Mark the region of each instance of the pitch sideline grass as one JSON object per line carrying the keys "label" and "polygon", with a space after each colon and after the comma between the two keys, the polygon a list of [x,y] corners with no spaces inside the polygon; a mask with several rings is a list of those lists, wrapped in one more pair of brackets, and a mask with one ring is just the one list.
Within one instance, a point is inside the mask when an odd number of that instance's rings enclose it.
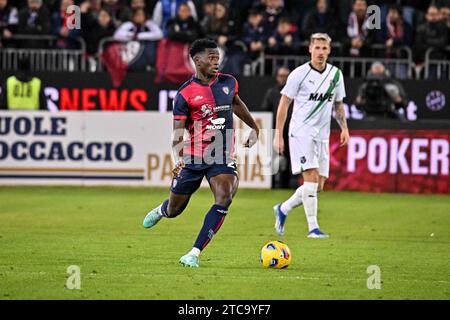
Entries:
{"label": "pitch sideline grass", "polygon": [[[209,190],[203,189],[194,195],[185,213],[174,220],[164,220],[152,230],[144,230],[141,225],[145,213],[167,197],[167,189],[132,188],[26,187],[0,187],[0,299],[450,299],[450,196],[403,195],[325,192],[319,196],[319,221],[323,230],[331,235],[331,239],[307,239],[303,208],[295,209],[288,217],[285,237],[277,237],[274,231],[272,205],[290,195],[290,190],[240,190],[220,231],[201,256],[201,269],[185,269],[178,264],[178,258],[190,249],[202,224],[204,215],[211,205],[213,200]],[[288,244],[293,254],[293,264],[286,270],[263,270],[259,263],[259,252],[264,242],[278,238]],[[66,270],[69,265],[78,265],[81,269],[81,290],[70,290],[66,288],[67,275]],[[382,290],[368,290],[366,268],[371,265],[381,267]]]}

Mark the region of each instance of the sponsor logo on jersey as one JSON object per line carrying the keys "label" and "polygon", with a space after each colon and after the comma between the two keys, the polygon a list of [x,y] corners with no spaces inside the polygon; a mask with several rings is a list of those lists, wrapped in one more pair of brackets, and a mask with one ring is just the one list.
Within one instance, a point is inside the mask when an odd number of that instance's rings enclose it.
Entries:
{"label": "sponsor logo on jersey", "polygon": [[332,102],[333,94],[334,93],[311,93],[309,99],[309,101],[315,101],[326,102],[324,101]]}
{"label": "sponsor logo on jersey", "polygon": [[206,128],[208,130],[222,130],[225,128],[225,124],[224,124],[226,120],[225,118],[221,118],[213,119],[212,117],[207,120],[211,122],[211,124],[207,125]]}
{"label": "sponsor logo on jersey", "polygon": [[306,163],[306,157],[304,156],[303,155],[300,159],[300,161],[302,164]]}
{"label": "sponsor logo on jersey", "polygon": [[200,96],[196,96],[194,99],[194,101],[198,101],[203,99],[203,96],[199,95]]}
{"label": "sponsor logo on jersey", "polygon": [[216,112],[227,111],[231,109],[231,105],[221,105],[223,106],[218,106],[214,107],[214,112]]}

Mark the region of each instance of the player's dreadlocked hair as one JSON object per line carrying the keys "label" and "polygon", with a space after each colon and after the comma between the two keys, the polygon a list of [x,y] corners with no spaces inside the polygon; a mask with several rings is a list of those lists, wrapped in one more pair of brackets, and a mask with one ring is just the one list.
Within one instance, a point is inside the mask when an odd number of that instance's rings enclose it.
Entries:
{"label": "player's dreadlocked hair", "polygon": [[190,49],[189,55],[190,53],[191,58],[194,58],[195,54],[203,52],[206,49],[211,48],[209,49],[214,49],[218,47],[215,41],[208,39],[204,38],[206,39],[198,39],[194,41]]}

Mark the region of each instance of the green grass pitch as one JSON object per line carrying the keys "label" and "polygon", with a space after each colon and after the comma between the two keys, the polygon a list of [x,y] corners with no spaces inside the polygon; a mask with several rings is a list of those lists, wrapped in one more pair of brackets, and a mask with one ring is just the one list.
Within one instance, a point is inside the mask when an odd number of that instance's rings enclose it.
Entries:
{"label": "green grass pitch", "polygon": [[[182,268],[177,260],[190,249],[202,224],[204,215],[213,202],[210,190],[202,189],[194,195],[186,211],[176,219],[161,221],[154,229],[146,230],[141,225],[145,213],[167,197],[167,189],[133,188],[25,187],[0,187],[0,299],[450,299],[450,196],[370,194],[346,192],[324,192],[319,196],[319,221],[323,230],[330,234],[331,239],[306,239],[307,228],[303,208],[294,209],[288,217],[285,237],[279,237],[274,233],[272,205],[290,196],[290,190],[240,190],[220,231],[203,253],[199,269]],[[284,270],[262,269],[259,260],[259,252],[264,243],[275,239],[283,240],[291,248],[293,259],[291,266]],[[66,289],[67,269],[71,264],[81,267],[81,290]],[[381,289],[367,289],[367,267],[376,264],[381,270]]]}

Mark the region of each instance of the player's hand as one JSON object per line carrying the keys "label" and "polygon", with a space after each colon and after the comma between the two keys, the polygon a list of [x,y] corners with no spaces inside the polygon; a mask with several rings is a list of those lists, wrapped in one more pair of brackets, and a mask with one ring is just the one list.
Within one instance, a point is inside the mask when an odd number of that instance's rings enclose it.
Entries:
{"label": "player's hand", "polygon": [[346,129],[341,131],[340,140],[340,147],[346,146],[348,144],[349,138],[350,138],[348,129]]}
{"label": "player's hand", "polygon": [[285,150],[284,140],[282,136],[276,135],[275,135],[273,143],[275,149],[277,153],[283,155]]}
{"label": "player's hand", "polygon": [[252,129],[249,135],[249,136],[243,146],[247,148],[250,148],[257,142],[259,134],[259,131]]}
{"label": "player's hand", "polygon": [[185,164],[184,160],[181,159],[180,161],[179,159],[175,165],[175,167],[172,171],[174,177],[178,177],[178,176],[182,169],[185,165]]}

